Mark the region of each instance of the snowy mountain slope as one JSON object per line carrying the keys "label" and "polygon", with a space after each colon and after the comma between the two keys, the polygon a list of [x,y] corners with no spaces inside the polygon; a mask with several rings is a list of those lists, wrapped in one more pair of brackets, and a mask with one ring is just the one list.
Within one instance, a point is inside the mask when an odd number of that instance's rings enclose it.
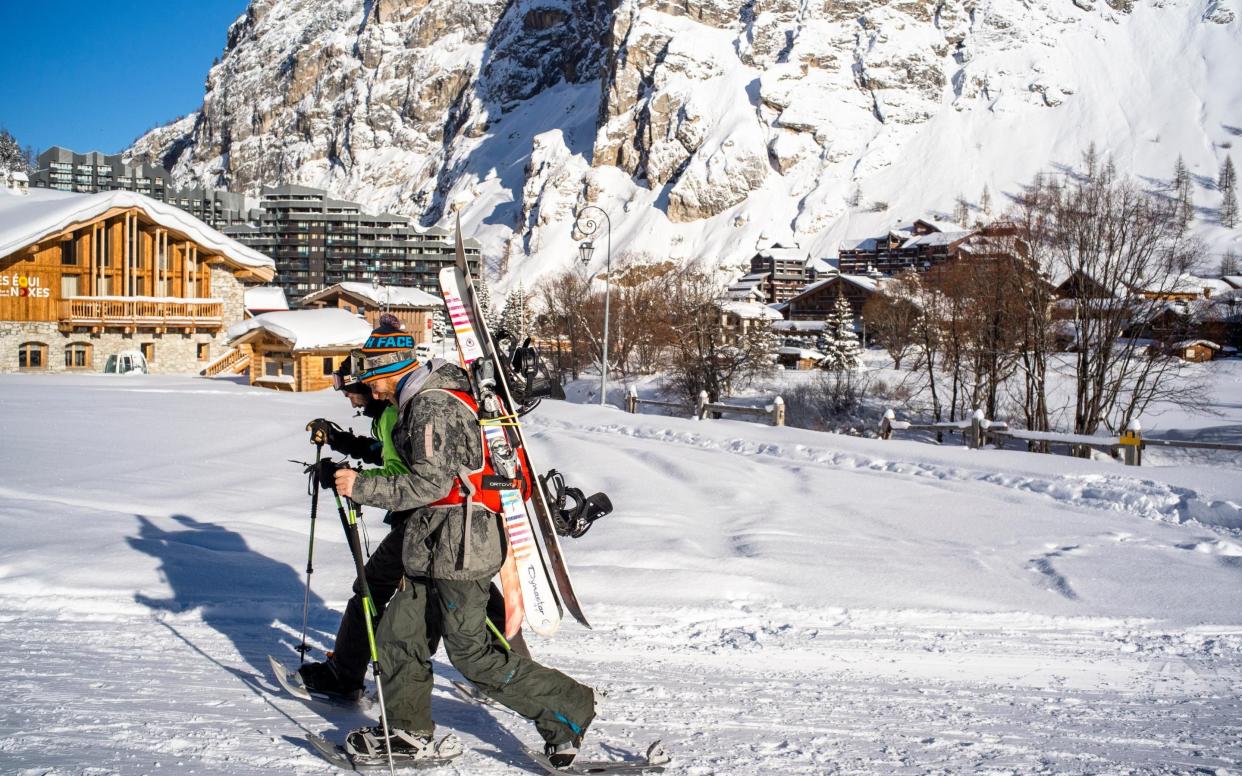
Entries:
{"label": "snowy mountain slope", "polygon": [[833,256],[842,237],[864,235],[919,214],[948,214],[961,194],[978,210],[985,185],[998,212],[1018,186],[1038,172],[1063,170],[1093,141],[1125,171],[1164,187],[1179,153],[1195,175],[1200,231],[1216,253],[1242,249],[1242,235],[1217,226],[1214,176],[1242,132],[1242,22],[1228,0],[1024,3],[1017,0],[861,0],[841,3],[800,0],[623,0],[608,4],[568,0],[383,0],[257,0],[230,29],[225,55],[209,74],[201,111],[139,139],[129,153],[169,163],[178,179],[245,189],[286,181],[324,186],[374,207],[440,220],[451,203],[465,202],[464,224],[483,240],[494,263],[514,278],[535,276],[572,260],[571,216],[575,207],[594,201],[612,214],[616,251],[735,264],[749,257],[758,239],[796,242],[820,256]]}
{"label": "snowy mountain slope", "polygon": [[[671,774],[836,773],[1187,771],[1242,766],[1235,724],[1242,707],[1242,587],[1238,580],[1242,536],[1235,527],[1242,487],[1230,471],[1187,466],[1133,470],[1064,458],[934,447],[915,442],[866,440],[744,423],[627,416],[618,410],[550,402],[531,416],[532,445],[577,486],[607,490],[618,511],[566,549],[595,631],[567,626],[556,638],[533,643],[536,655],[611,690],[589,744],[633,751],[663,734],[677,760]],[[265,654],[296,659],[309,502],[296,460],[312,455],[301,428],[317,414],[351,424],[340,396],[283,394],[188,377],[10,376],[0,379],[4,482],[0,486],[0,668],[9,679],[9,702],[0,713],[0,771],[22,773],[330,773],[298,745],[305,730],[338,736],[365,720],[355,713],[313,709],[268,695]],[[459,704],[443,688],[453,669],[437,661],[436,718],[461,733],[471,751],[444,773],[510,774],[534,731],[517,720]],[[331,503],[321,505],[312,599],[312,637],[328,647],[352,575]]]}

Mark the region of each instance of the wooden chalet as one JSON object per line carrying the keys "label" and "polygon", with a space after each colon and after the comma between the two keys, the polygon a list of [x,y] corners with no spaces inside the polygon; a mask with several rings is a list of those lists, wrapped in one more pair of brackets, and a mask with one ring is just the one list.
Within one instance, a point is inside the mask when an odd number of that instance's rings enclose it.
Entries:
{"label": "wooden chalet", "polygon": [[113,191],[87,195],[36,189],[22,196],[0,195],[0,371],[100,370],[109,356],[125,351],[142,351],[153,372],[192,372],[224,353],[223,335],[229,325],[244,318],[243,294],[247,284],[271,281],[275,270],[273,260],[236,242],[183,211],[134,192]]}
{"label": "wooden chalet", "polygon": [[301,299],[300,306],[314,308],[338,308],[361,315],[374,326],[378,324],[380,316],[385,313],[395,316],[420,344],[431,340],[432,321],[435,310],[444,309],[443,300],[418,288],[370,284],[359,282],[342,282],[307,295]]}
{"label": "wooden chalet", "polygon": [[880,279],[873,276],[834,274],[826,277],[808,286],[798,295],[789,300],[785,307],[785,318],[789,320],[820,321],[826,320],[831,314],[835,306],[838,293],[843,294],[850,305],[856,319],[861,318],[863,307],[868,299],[879,290]]}
{"label": "wooden chalet", "polygon": [[233,325],[229,330],[229,345],[242,356],[248,368],[251,385],[279,390],[302,392],[320,390],[331,387],[333,372],[352,349],[363,346],[373,327],[364,318],[343,309],[329,308],[265,313]]}

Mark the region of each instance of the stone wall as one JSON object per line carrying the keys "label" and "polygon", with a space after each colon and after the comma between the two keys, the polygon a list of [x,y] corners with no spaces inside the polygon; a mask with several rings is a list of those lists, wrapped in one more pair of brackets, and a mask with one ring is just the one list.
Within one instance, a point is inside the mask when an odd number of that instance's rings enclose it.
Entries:
{"label": "stone wall", "polygon": [[[141,351],[143,343],[152,343],[155,355],[148,366],[153,374],[196,374],[212,360],[224,354],[229,348],[226,342],[227,327],[244,318],[244,286],[227,267],[213,266],[211,280],[212,297],[223,300],[223,327],[218,333],[198,332],[187,334],[177,331],[158,334],[141,329],[131,335],[110,329],[101,333],[62,333],[55,322],[0,321],[0,373],[23,371],[19,369],[18,348],[22,343],[37,342],[46,345],[47,362],[43,372],[87,371],[102,372],[109,356],[124,351]],[[70,370],[65,367],[65,348],[74,343],[85,343],[91,346],[90,368]],[[201,342],[208,345],[206,359],[198,359],[198,346]]]}

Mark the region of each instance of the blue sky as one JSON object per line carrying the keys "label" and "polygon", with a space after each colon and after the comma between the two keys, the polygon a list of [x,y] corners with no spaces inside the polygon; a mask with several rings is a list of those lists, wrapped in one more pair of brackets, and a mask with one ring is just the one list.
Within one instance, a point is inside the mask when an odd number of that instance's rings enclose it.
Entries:
{"label": "blue sky", "polygon": [[202,103],[204,80],[214,58],[223,52],[228,25],[246,9],[247,0],[45,0],[26,2],[3,0],[4,42],[0,47],[0,126],[8,129],[23,146],[32,145],[41,150],[57,144],[78,151],[120,152],[144,131],[197,109]]}

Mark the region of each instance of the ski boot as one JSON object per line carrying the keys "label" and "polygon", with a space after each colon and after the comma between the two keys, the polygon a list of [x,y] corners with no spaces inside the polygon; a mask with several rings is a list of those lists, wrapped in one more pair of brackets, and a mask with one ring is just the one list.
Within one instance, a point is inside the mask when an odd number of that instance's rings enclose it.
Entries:
{"label": "ski boot", "polygon": [[573,738],[558,744],[546,743],[544,749],[544,753],[553,766],[559,769],[565,769],[572,765],[580,750],[582,742],[598,708],[599,693],[593,690],[593,709],[592,714],[585,724],[577,729]]}
{"label": "ski boot", "polygon": [[327,661],[320,663],[307,663],[298,670],[298,674],[305,689],[312,694],[323,695],[333,699],[352,702],[360,700],[364,693],[364,686],[360,683],[348,683],[342,679],[331,661]]}

